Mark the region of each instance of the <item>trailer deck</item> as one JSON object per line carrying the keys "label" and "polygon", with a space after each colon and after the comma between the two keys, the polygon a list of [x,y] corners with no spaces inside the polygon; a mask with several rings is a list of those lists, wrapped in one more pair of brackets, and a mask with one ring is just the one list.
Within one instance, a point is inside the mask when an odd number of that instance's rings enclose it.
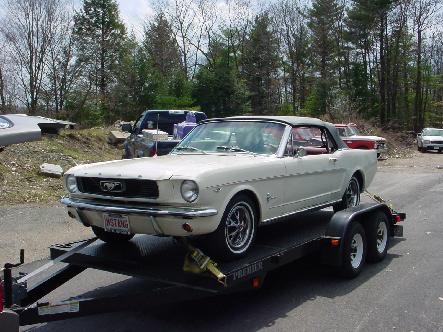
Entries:
{"label": "trailer deck", "polygon": [[[189,300],[250,289],[260,288],[267,273],[277,268],[313,253],[318,253],[318,261],[339,267],[343,263],[345,248],[349,244],[346,236],[354,224],[366,224],[374,221],[370,218],[376,213],[383,212],[388,219],[390,236],[402,236],[403,228],[397,223],[405,219],[405,215],[394,211],[384,204],[366,203],[353,208],[336,213],[327,210],[323,210],[295,217],[290,220],[259,228],[255,244],[245,257],[231,262],[218,262],[215,266],[223,277],[223,282],[207,272],[195,274],[184,271],[185,257],[189,257],[190,248],[186,242],[176,240],[172,238],[142,235],[134,237],[130,242],[116,246],[107,244],[95,238],[66,244],[57,244],[50,247],[50,262],[24,275],[17,267],[25,261],[21,251],[20,264],[5,264],[3,286],[0,279],[0,330],[17,332],[19,326],[115,311],[130,310],[146,307],[147,303],[162,304],[185,300]],[[88,268],[100,270],[145,279],[151,281],[135,292],[96,298],[78,298],[54,304],[37,302],[56,289]]]}
{"label": "trailer deck", "polygon": [[[183,272],[183,263],[187,250],[183,244],[171,238],[141,235],[137,236],[128,243],[118,246],[110,246],[98,240],[60,261],[73,265],[102,270],[110,272],[140,277],[171,284],[220,292],[229,287],[236,286],[247,278],[251,279],[273,269],[304,256],[310,252],[317,251],[324,237],[327,225],[333,213],[329,211],[320,211],[308,217],[302,217],[296,222],[288,222],[262,227],[258,233],[257,241],[246,257],[232,262],[219,262],[218,267],[226,277],[226,285],[222,285],[209,276],[204,276]],[[51,259],[54,259],[82,245],[85,241],[69,244],[55,245],[50,248]]]}

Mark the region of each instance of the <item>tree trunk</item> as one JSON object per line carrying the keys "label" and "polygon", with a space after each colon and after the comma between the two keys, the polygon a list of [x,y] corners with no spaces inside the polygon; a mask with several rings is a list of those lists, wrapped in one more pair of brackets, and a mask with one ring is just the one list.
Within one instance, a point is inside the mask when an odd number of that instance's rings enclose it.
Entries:
{"label": "tree trunk", "polygon": [[422,31],[419,27],[417,34],[417,58],[416,65],[417,71],[415,89],[415,93],[414,116],[414,130],[418,132],[421,128],[420,120],[422,117],[422,72],[421,68],[422,46]]}
{"label": "tree trunk", "polygon": [[380,125],[383,127],[386,121],[386,62],[385,57],[384,42],[385,22],[384,13],[382,13],[380,19],[379,44],[380,42],[379,49],[380,64],[379,87],[380,100],[379,111]]}
{"label": "tree trunk", "polygon": [[6,113],[6,104],[5,87],[4,78],[2,69],[0,66],[0,114],[3,113],[3,114]]}

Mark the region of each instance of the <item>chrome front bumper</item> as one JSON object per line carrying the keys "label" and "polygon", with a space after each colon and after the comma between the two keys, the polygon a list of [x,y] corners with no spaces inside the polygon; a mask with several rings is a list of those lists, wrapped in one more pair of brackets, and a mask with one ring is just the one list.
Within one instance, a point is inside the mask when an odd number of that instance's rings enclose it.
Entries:
{"label": "chrome front bumper", "polygon": [[72,199],[68,197],[61,198],[61,203],[69,207],[79,210],[87,210],[111,213],[128,214],[145,216],[162,217],[176,217],[188,219],[203,217],[209,217],[217,215],[219,211],[210,208],[206,209],[178,208],[158,207],[160,208],[152,207],[127,207],[112,205],[106,205],[94,202]]}

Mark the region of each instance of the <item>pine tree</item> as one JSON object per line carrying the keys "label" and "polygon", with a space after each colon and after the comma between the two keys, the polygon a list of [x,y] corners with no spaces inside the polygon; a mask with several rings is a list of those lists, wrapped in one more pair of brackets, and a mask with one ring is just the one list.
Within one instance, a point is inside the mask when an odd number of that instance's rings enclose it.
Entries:
{"label": "pine tree", "polygon": [[146,27],[144,37],[143,46],[152,65],[162,76],[166,77],[174,73],[178,70],[180,70],[181,64],[179,49],[170,25],[163,14],[159,13],[155,18],[153,22]]}
{"label": "pine tree", "polygon": [[275,114],[279,102],[278,85],[278,70],[280,65],[278,52],[279,52],[277,39],[275,35],[271,30],[271,22],[268,14],[264,13],[257,16],[251,31],[245,44],[244,51],[242,58],[242,73],[246,81],[250,94],[252,112],[255,114]]}
{"label": "pine tree", "polygon": [[[109,108],[108,102],[109,86],[115,81],[116,71],[121,60],[121,50],[125,41],[126,29],[119,16],[118,3],[114,0],[84,0],[82,9],[74,16],[74,35],[78,61],[82,62],[85,68],[84,75],[86,79],[90,80],[96,96],[96,104],[103,109]],[[110,114],[107,114],[108,120],[110,120]]]}
{"label": "pine tree", "polygon": [[248,96],[247,89],[243,81],[240,77],[237,68],[234,54],[230,52],[231,48],[227,45],[219,41],[213,41],[210,50],[212,61],[201,68],[197,74],[194,92],[194,97],[201,108],[209,117],[222,117],[243,114],[248,110]]}
{"label": "pine tree", "polygon": [[310,19],[309,26],[312,32],[313,38],[313,50],[315,57],[315,67],[319,77],[317,81],[315,93],[317,100],[315,113],[321,114],[330,113],[331,101],[331,92],[336,84],[336,77],[338,53],[337,34],[337,23],[343,9],[336,0],[315,0],[310,11]]}

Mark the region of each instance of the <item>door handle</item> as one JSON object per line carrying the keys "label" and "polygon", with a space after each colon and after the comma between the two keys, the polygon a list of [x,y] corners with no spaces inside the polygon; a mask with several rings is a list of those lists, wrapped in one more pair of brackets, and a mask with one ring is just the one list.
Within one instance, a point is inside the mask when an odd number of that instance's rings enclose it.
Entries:
{"label": "door handle", "polygon": [[329,161],[334,162],[334,163],[337,162],[338,159],[334,157],[329,158]]}

